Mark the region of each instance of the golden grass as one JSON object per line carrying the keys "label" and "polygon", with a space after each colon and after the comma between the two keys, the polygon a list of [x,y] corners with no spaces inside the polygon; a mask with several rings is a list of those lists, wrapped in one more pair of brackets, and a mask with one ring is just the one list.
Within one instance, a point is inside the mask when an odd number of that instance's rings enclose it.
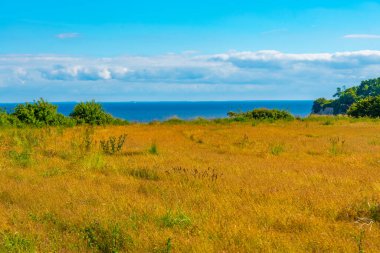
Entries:
{"label": "golden grass", "polygon": [[[75,252],[112,251],[131,252],[358,252],[358,239],[362,230],[364,234],[361,245],[368,252],[380,252],[380,124],[373,122],[351,122],[343,120],[327,124],[317,120],[306,122],[301,121],[251,124],[214,124],[204,125],[184,124],[174,125],[162,124],[97,127],[89,131],[86,127],[33,129],[0,129],[0,207],[1,251]],[[99,141],[128,134],[122,151],[113,155],[102,154]],[[370,218],[374,221],[371,227],[354,223],[359,218]],[[158,152],[149,152],[155,142]],[[90,140],[89,150],[84,146]]]}

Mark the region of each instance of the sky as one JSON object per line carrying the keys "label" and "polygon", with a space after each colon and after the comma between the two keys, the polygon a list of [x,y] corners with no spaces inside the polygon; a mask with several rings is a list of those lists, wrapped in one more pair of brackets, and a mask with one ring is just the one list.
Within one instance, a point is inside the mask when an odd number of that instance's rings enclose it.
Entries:
{"label": "sky", "polygon": [[146,1],[115,0],[111,1],[89,0],[68,0],[62,1],[40,0],[0,0],[0,102],[17,102],[32,101],[41,97],[51,101],[83,101],[93,99],[100,101],[160,101],[235,100],[307,100],[322,97],[331,97],[337,87],[358,85],[362,80],[380,76],[380,1],[352,0],[339,1],[329,0],[238,0]]}

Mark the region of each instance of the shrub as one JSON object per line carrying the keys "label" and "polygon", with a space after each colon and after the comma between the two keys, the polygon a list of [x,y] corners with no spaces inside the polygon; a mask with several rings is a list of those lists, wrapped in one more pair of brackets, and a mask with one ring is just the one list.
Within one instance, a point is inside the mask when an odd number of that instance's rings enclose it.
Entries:
{"label": "shrub", "polygon": [[84,237],[87,242],[89,248],[96,250],[100,252],[108,253],[121,252],[125,252],[126,249],[133,244],[132,238],[124,232],[122,228],[117,224],[113,224],[107,227],[103,226],[97,222],[94,221],[83,229]]}
{"label": "shrub", "polygon": [[158,155],[158,149],[156,143],[152,143],[151,147],[149,148],[148,152],[153,155]]}
{"label": "shrub", "polygon": [[57,106],[49,103],[42,98],[38,100],[31,103],[20,104],[16,106],[12,115],[17,118],[21,122],[30,125],[39,126],[37,127],[45,126],[68,125],[72,125],[75,123],[63,115],[57,112]]}
{"label": "shrub", "polygon": [[90,102],[82,102],[78,104],[75,106],[73,111],[70,115],[70,117],[74,118],[79,124],[83,124],[84,123],[94,125],[103,125],[113,123],[115,119],[109,114],[105,112],[101,104],[97,103],[93,100]]}
{"label": "shrub", "polygon": [[242,121],[255,119],[258,120],[293,120],[294,116],[288,112],[284,110],[270,109],[263,108],[259,109],[255,109],[251,111],[238,113],[233,112],[229,112],[228,115],[229,117],[234,119],[236,121]]}
{"label": "shrub", "polygon": [[118,136],[118,139],[115,138],[117,137],[109,137],[109,139],[107,140],[101,140],[100,143],[102,149],[105,154],[107,154],[112,155],[121,151],[125,142],[126,138],[127,135],[125,134]]}
{"label": "shrub", "polygon": [[349,116],[356,117],[371,117],[373,118],[380,117],[380,96],[376,96],[374,97],[370,96],[365,98],[358,101],[352,105],[351,106],[347,112]]}
{"label": "shrub", "polygon": [[21,122],[14,116],[9,114],[4,110],[0,108],[0,126],[17,126],[21,125]]}

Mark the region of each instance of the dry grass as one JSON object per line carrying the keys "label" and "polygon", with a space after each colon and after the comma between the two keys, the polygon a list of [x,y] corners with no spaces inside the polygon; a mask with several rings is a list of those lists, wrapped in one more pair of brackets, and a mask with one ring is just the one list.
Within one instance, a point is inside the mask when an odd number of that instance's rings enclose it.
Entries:
{"label": "dry grass", "polygon": [[[251,124],[219,124],[199,125],[185,124],[175,125],[165,124],[100,127],[94,128],[0,129],[0,251],[15,252],[94,252],[274,252],[359,252],[358,243],[367,252],[380,252],[380,144],[380,123],[336,121],[329,125],[317,120],[308,122],[301,121]],[[103,154],[100,141],[126,134],[127,138],[120,152]],[[360,218],[370,218],[371,227],[354,223]]]}

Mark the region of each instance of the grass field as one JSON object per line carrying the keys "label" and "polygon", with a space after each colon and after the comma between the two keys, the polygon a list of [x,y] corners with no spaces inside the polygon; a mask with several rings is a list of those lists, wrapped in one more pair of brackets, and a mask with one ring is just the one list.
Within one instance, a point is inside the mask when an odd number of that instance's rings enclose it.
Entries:
{"label": "grass field", "polygon": [[372,121],[328,120],[290,121],[292,122],[211,124],[134,124],[126,126],[24,129],[0,128],[0,252],[225,252],[361,252],[380,252],[380,123]]}

